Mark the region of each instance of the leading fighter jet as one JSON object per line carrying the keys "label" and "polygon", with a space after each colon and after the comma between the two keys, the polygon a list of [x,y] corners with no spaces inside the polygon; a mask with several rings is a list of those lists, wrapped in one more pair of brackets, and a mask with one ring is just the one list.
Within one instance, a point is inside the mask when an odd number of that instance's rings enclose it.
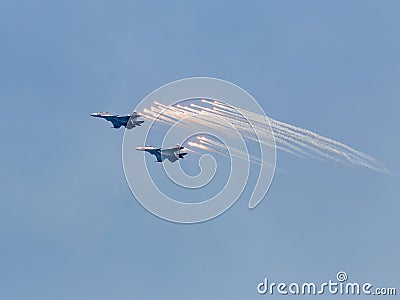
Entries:
{"label": "leading fighter jet", "polygon": [[111,114],[107,112],[93,113],[91,115],[92,117],[96,117],[103,118],[112,123],[114,128],[118,129],[122,126],[126,127],[127,129],[131,129],[137,126],[141,126],[141,124],[145,121],[138,121],[137,118],[143,116],[135,111],[131,114],[123,115]]}
{"label": "leading fighter jet", "polygon": [[159,148],[155,148],[151,146],[139,147],[134,148],[139,151],[145,151],[150,153],[151,154],[156,156],[157,162],[161,162],[167,158],[170,162],[174,162],[180,159],[183,159],[184,157],[187,153],[183,152],[183,153],[179,151],[185,148],[183,147],[178,144],[175,146],[176,147],[163,149]]}

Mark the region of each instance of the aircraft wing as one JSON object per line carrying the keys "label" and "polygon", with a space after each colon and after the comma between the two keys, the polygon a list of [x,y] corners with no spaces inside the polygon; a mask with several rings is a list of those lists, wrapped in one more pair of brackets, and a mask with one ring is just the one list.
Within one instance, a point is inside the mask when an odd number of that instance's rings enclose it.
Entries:
{"label": "aircraft wing", "polygon": [[129,121],[130,117],[130,115],[125,115],[121,116],[117,116],[118,120],[122,122],[127,123]]}
{"label": "aircraft wing", "polygon": [[159,149],[152,149],[150,150],[146,150],[146,151],[155,156],[156,156],[157,162],[162,162],[163,158],[162,160],[161,150]]}
{"label": "aircraft wing", "polygon": [[110,121],[113,125],[113,127],[118,129],[119,128],[124,125],[115,117],[113,116],[111,117],[103,117],[108,121]]}
{"label": "aircraft wing", "polygon": [[171,155],[166,156],[166,157],[170,162],[174,162],[178,160],[179,158],[179,156],[175,153],[174,153]]}
{"label": "aircraft wing", "polygon": [[163,152],[170,154],[174,154],[174,153],[179,151],[180,150],[185,148],[179,145],[177,145],[171,148],[162,149]]}
{"label": "aircraft wing", "polygon": [[131,129],[136,127],[137,126],[141,126],[142,123],[144,123],[144,121],[139,121],[129,120],[131,121],[127,123],[127,129]]}
{"label": "aircraft wing", "polygon": [[165,148],[167,149],[162,149],[162,152],[166,154],[167,155],[173,155],[177,150],[178,149],[170,148]]}

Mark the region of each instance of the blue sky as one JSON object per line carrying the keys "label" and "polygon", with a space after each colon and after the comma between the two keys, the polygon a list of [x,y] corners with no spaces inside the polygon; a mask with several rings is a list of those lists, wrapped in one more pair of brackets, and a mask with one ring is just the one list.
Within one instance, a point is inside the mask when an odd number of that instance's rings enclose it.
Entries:
{"label": "blue sky", "polygon": [[[376,286],[397,286],[400,278],[398,249],[399,203],[398,114],[400,110],[400,42],[398,38],[400,4],[396,1],[274,1],[235,5],[227,1],[167,2],[163,4],[127,1],[1,1],[0,6],[0,97],[3,111],[0,119],[2,147],[0,179],[0,298],[5,299],[257,299],[256,286],[265,276],[277,281],[325,281],[334,278],[338,271],[345,270],[352,281],[371,281]],[[247,210],[247,201],[239,201],[226,213],[210,222],[185,226],[160,220],[149,213],[133,198],[124,178],[121,157],[122,130],[111,130],[107,124],[88,116],[94,111],[129,112],[152,90],[171,81],[191,76],[209,76],[225,79],[243,87],[256,98],[269,116],[339,140],[376,158],[392,171],[394,175],[384,175],[366,169],[300,159],[278,152],[277,165],[289,172],[276,174],[266,199],[254,210]]]}

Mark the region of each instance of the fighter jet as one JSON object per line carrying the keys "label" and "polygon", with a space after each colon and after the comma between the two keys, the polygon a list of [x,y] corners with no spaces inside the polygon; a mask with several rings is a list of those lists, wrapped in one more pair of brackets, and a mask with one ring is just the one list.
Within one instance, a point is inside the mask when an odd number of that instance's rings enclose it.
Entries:
{"label": "fighter jet", "polygon": [[167,159],[171,162],[175,162],[181,158],[182,160],[187,153],[183,152],[183,153],[179,151],[185,148],[183,147],[178,144],[175,146],[176,147],[163,149],[159,148],[155,148],[152,146],[138,147],[134,148],[139,151],[145,151],[153,155],[155,155],[156,159],[157,162],[161,162]]}
{"label": "fighter jet", "polygon": [[141,126],[141,124],[145,121],[138,121],[137,118],[141,116],[140,114],[135,111],[131,114],[123,115],[111,114],[107,112],[93,113],[90,115],[93,117],[103,118],[112,123],[114,128],[118,129],[122,126],[126,127],[127,129],[131,129],[137,126]]}

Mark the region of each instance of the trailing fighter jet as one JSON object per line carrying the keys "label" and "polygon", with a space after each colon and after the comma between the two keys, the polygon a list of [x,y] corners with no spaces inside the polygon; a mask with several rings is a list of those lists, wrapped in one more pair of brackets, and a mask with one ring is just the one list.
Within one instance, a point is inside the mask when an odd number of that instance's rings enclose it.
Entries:
{"label": "trailing fighter jet", "polygon": [[137,118],[141,116],[142,116],[135,111],[133,114],[121,115],[114,114],[114,115],[107,112],[93,113],[91,115],[92,117],[96,117],[103,118],[112,123],[114,128],[118,129],[122,126],[126,127],[127,129],[131,129],[137,126],[141,126],[141,124],[145,121],[138,121]]}
{"label": "trailing fighter jet", "polygon": [[135,148],[136,150],[149,152],[151,154],[156,156],[157,160],[157,162],[161,162],[166,159],[167,159],[171,162],[175,162],[181,158],[182,160],[187,153],[183,152],[183,153],[179,151],[185,148],[177,144],[175,147],[171,148],[164,149],[158,148],[154,148],[153,146],[137,147]]}

